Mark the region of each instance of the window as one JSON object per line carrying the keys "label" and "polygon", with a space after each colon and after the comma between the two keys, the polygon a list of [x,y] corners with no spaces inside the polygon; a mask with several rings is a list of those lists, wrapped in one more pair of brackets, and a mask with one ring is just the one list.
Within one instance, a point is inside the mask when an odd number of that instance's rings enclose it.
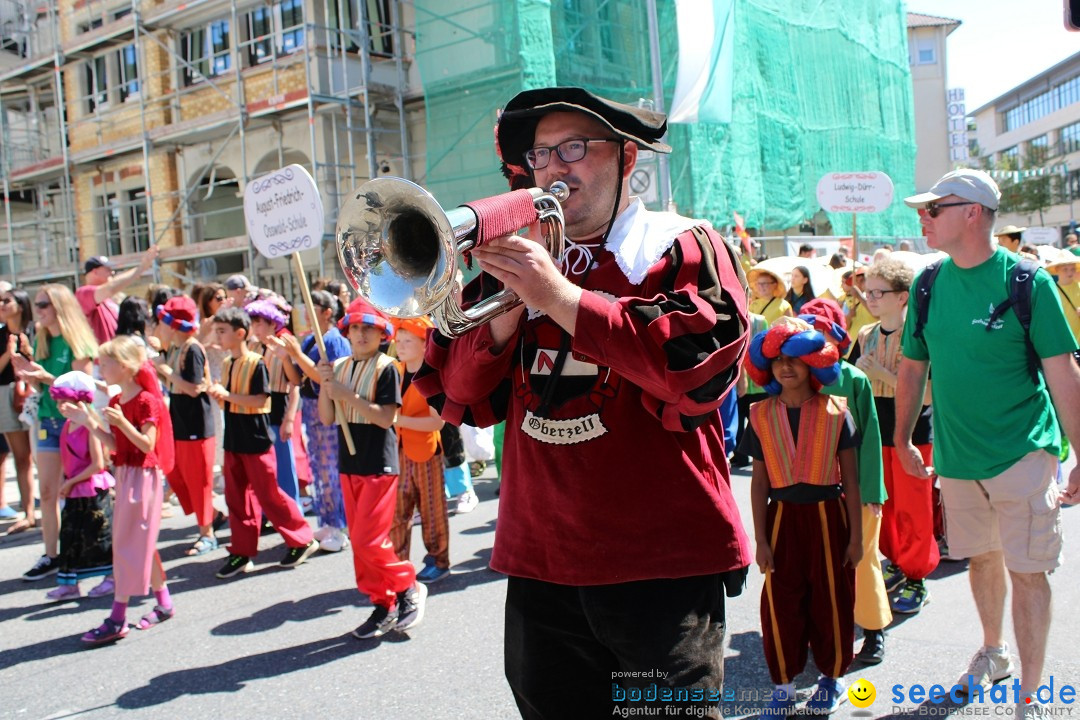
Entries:
{"label": "window", "polygon": [[270,60],[275,54],[280,55],[291,53],[304,47],[304,33],[303,0],[280,0],[271,8],[263,7],[255,9],[247,15],[248,34],[248,59],[250,66]]}
{"label": "window", "polygon": [[302,47],[304,43],[303,10],[303,0],[283,0],[277,4],[277,8],[280,18],[280,37],[279,48],[281,54],[291,53]]}
{"label": "window", "polygon": [[148,250],[151,239],[151,229],[149,225],[146,194],[143,188],[127,191],[119,196],[115,193],[106,194],[98,199],[98,211],[100,215],[100,228],[104,243],[102,253],[108,255],[121,255]]}
{"label": "window", "polygon": [[1004,112],[1004,131],[1008,131],[1037,120],[1070,105],[1080,101],[1080,75],[1064,81],[1041,93]]}
{"label": "window", "polygon": [[1059,132],[1060,153],[1067,154],[1080,150],[1080,122],[1078,122],[1062,128]]}
{"label": "window", "polygon": [[1070,170],[1065,177],[1062,189],[1062,202],[1070,202],[1080,196],[1080,170]]}
{"label": "window", "polygon": [[394,51],[393,42],[393,33],[392,16],[390,6],[390,0],[368,0],[368,11],[370,43],[370,50],[374,55],[387,57],[392,56]]}
{"label": "window", "polygon": [[207,26],[190,31],[183,36],[181,42],[181,54],[186,63],[183,68],[185,85],[191,85],[209,77],[221,75],[231,69],[230,38],[229,20],[219,20],[211,23]]}
{"label": "window", "polygon": [[93,113],[96,109],[106,107],[108,102],[107,56],[100,56],[87,61],[84,67],[85,69],[86,88],[88,99],[88,112]]}
{"label": "window", "polygon": [[1029,141],[1029,151],[1036,151],[1037,149],[1048,150],[1049,148],[1049,142],[1047,134],[1043,134],[1043,135],[1033,138]]}
{"label": "window", "polygon": [[[339,0],[330,0],[327,6],[327,45],[337,48],[343,47],[350,52],[358,51],[358,41],[357,23],[355,16],[355,7],[353,3],[342,1],[339,8]],[[339,9],[342,16],[339,18]]]}
{"label": "window", "polygon": [[254,65],[270,59],[273,55],[273,32],[272,13],[271,9],[263,7],[253,11],[248,15],[249,37],[252,43],[249,49],[249,64]]}
{"label": "window", "polygon": [[140,87],[136,45],[132,44],[120,49],[117,53],[120,85],[119,90],[121,103],[139,97]]}
{"label": "window", "polygon": [[936,37],[921,37],[917,39],[916,50],[916,64],[921,65],[925,65],[936,64]]}
{"label": "window", "polygon": [[108,194],[102,200],[101,205],[102,221],[101,226],[105,247],[104,251],[106,255],[117,255],[122,254],[121,217],[121,210],[115,194]]}
{"label": "window", "polygon": [[150,245],[150,232],[145,189],[128,191],[128,199],[129,221],[133,243],[132,252],[140,252],[148,250]]}

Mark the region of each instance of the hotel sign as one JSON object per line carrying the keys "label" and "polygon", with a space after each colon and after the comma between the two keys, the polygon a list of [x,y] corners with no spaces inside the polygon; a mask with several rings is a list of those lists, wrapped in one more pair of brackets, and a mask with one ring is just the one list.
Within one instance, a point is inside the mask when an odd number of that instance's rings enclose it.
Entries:
{"label": "hotel sign", "polygon": [[966,108],[963,89],[949,89],[947,93],[948,139],[949,155],[950,161],[954,163],[966,163],[969,158],[966,112]]}

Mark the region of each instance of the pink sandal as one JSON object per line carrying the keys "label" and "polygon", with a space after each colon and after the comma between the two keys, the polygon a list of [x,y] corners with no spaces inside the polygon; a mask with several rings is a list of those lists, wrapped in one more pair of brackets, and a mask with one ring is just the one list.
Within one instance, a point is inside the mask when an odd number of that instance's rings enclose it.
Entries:
{"label": "pink sandal", "polygon": [[106,618],[102,625],[84,634],[81,639],[84,644],[91,646],[97,646],[117,641],[127,636],[129,629],[126,623],[117,623],[110,618]]}
{"label": "pink sandal", "polygon": [[114,594],[115,588],[115,584],[112,576],[108,576],[100,583],[91,589],[86,595],[91,598],[96,598]]}
{"label": "pink sandal", "polygon": [[65,602],[71,600],[78,600],[81,596],[81,592],[78,585],[60,585],[46,594],[47,600],[51,602]]}
{"label": "pink sandal", "polygon": [[157,605],[152,611],[141,618],[136,626],[140,630],[147,630],[158,624],[162,623],[170,619],[175,615],[175,608],[167,608]]}

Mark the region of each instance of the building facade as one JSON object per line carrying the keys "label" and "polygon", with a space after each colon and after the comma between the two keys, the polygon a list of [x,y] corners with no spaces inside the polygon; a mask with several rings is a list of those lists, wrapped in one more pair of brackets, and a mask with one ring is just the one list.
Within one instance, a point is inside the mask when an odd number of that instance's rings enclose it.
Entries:
{"label": "building facade", "polygon": [[[957,145],[949,142],[957,132],[955,125],[951,125],[949,107],[959,101],[962,105],[963,95],[950,97],[946,69],[947,37],[962,24],[958,20],[917,13],[907,12],[908,48],[913,90],[915,129],[917,148],[915,172],[916,192],[926,192],[936,180],[967,158],[958,158],[951,148]],[[962,111],[959,118],[960,130],[965,129]]]}
{"label": "building facade", "polygon": [[1011,203],[1004,203],[997,224],[1052,228],[1060,239],[1076,223],[1080,194],[1080,54],[1079,52],[1017,86],[971,113],[980,162],[994,173],[1006,197],[1010,198],[1010,190],[1017,191]]}
{"label": "building facade", "polygon": [[[110,255],[119,267],[131,266],[152,242],[161,245],[162,282],[181,286],[243,272],[263,286],[291,293],[291,276],[284,260],[268,261],[254,255],[243,226],[242,191],[248,180],[294,161],[312,170],[328,211],[326,233],[332,233],[337,209],[348,191],[368,178],[386,174],[422,178],[423,119],[422,96],[412,63],[411,4],[394,0],[170,0],[0,0],[0,166],[5,204],[0,233],[0,274],[25,287],[50,281],[75,284],[87,256]],[[312,276],[337,265],[332,243],[303,255]]]}

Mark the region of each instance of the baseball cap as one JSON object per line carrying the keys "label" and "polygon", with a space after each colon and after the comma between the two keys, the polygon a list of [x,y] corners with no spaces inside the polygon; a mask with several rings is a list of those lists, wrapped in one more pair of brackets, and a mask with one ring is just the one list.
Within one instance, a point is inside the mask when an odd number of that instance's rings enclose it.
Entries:
{"label": "baseball cap", "polygon": [[969,168],[961,168],[948,173],[939,179],[931,189],[927,192],[905,198],[904,203],[910,207],[918,209],[949,195],[953,195],[984,206],[994,210],[998,208],[1001,194],[996,182],[985,172]]}
{"label": "baseball cap", "polygon": [[104,256],[92,256],[85,262],[84,271],[88,273],[100,267],[104,267],[112,269],[113,267],[108,257]]}
{"label": "baseball cap", "polygon": [[224,284],[225,289],[231,291],[252,287],[250,282],[243,274],[234,274],[227,279]]}

